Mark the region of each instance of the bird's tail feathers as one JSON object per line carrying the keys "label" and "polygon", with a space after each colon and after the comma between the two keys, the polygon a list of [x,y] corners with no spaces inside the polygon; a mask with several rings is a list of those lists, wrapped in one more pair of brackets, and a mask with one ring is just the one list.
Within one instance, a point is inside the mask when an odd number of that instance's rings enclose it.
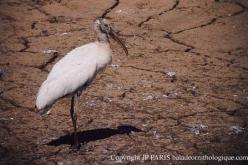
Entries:
{"label": "bird's tail feathers", "polygon": [[48,106],[44,108],[40,109],[39,109],[35,106],[37,112],[41,115],[42,115],[42,116],[50,113],[51,109],[52,106]]}

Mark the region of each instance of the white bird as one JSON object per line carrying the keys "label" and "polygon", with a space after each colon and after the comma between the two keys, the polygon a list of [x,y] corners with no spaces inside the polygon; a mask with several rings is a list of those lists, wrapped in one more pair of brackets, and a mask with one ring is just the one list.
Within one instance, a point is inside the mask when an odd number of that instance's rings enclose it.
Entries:
{"label": "white bird", "polygon": [[[112,57],[112,53],[109,42],[109,37],[111,37],[119,43],[123,48],[127,56],[128,50],[113,30],[110,23],[107,19],[101,18],[97,18],[94,24],[94,29],[97,35],[97,41],[76,48],[72,50],[65,56],[54,65],[49,74],[47,78],[43,83],[40,88],[37,95],[36,103],[36,107],[41,114],[46,113],[56,101],[63,97],[67,96],[71,96],[71,107],[70,112],[73,125],[74,129],[74,146],[78,149],[80,146],[77,135],[77,118],[78,98],[81,94],[82,90],[89,86],[94,79],[97,74],[104,69],[107,65],[111,63]],[[73,107],[76,101],[76,108]]]}

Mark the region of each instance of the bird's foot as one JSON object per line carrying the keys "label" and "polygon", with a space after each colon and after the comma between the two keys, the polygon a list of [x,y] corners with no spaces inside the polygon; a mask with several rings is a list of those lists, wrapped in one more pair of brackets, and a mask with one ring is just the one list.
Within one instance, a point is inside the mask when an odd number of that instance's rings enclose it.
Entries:
{"label": "bird's foot", "polygon": [[81,146],[81,144],[75,145],[77,144],[73,144],[71,147],[71,149],[76,151],[79,150],[80,150]]}
{"label": "bird's foot", "polygon": [[86,144],[87,143],[83,143],[80,148],[79,152],[82,156],[83,155],[90,150],[88,148]]}
{"label": "bird's foot", "polygon": [[83,145],[79,144],[77,145],[75,144],[71,146],[72,151],[83,153],[87,152],[88,150],[86,146],[86,143],[81,144]]}

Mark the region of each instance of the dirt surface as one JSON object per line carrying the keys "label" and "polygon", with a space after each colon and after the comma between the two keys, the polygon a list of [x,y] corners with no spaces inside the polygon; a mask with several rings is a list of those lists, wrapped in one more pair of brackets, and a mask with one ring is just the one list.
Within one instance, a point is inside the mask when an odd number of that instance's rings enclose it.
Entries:
{"label": "dirt surface", "polygon": [[[0,43],[0,164],[111,164],[121,162],[128,164],[130,160],[111,160],[111,155],[131,155],[154,154],[179,155],[247,155],[248,151],[247,115],[248,103],[248,1],[242,0],[126,0],[119,1],[109,0],[100,1],[84,0],[18,0],[0,0],[0,7],[1,30]],[[36,113],[34,107],[37,90],[46,77],[52,66],[69,51],[76,47],[95,40],[92,24],[95,18],[103,15],[111,19],[115,29],[126,44],[130,52],[130,56],[125,56],[123,50],[113,41],[112,46],[114,54],[112,63],[81,96],[78,120],[80,133],[80,142],[84,145],[79,152],[71,150],[72,136],[72,125],[69,114],[70,98],[62,99],[53,106],[51,114],[42,117]],[[192,164],[188,161],[156,161],[146,160],[151,164]],[[203,160],[195,163],[207,164]],[[142,160],[130,163],[142,163]],[[211,160],[210,164],[218,163]],[[232,163],[241,164],[237,161]]]}

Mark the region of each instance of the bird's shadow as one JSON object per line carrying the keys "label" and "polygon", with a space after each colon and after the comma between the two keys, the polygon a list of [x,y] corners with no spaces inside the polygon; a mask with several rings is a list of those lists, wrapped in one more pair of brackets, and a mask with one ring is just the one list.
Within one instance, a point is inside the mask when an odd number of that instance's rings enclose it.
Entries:
{"label": "bird's shadow", "polygon": [[[78,138],[80,143],[85,143],[98,140],[105,139],[118,134],[128,134],[132,132],[143,132],[143,131],[135,127],[128,125],[121,125],[123,126],[119,126],[115,129],[111,128],[102,128],[90,130],[82,131],[83,132],[78,132]],[[62,136],[47,143],[47,145],[56,146],[62,145],[64,144],[68,144],[72,145],[73,143],[73,134],[68,134],[63,136]]]}

